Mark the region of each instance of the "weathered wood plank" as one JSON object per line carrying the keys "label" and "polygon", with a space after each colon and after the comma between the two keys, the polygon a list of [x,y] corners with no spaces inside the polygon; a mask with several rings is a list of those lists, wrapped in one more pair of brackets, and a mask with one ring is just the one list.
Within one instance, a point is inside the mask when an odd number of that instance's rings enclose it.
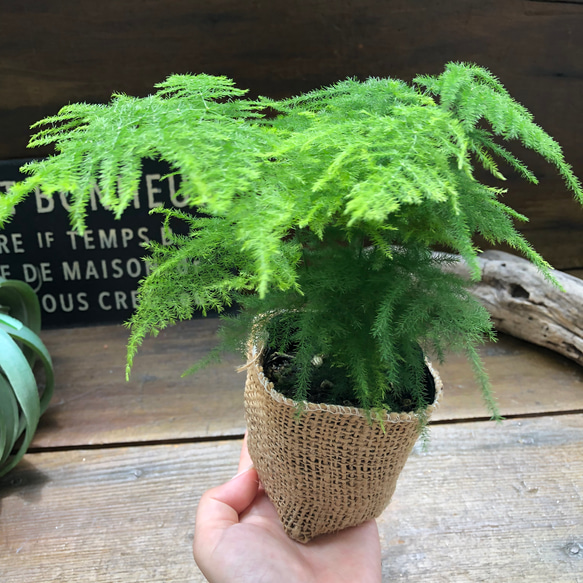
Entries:
{"label": "weathered wood plank", "polygon": [[[214,0],[202,6],[185,0],[176,0],[170,4],[139,0],[113,1],[66,0],[50,4],[32,0],[2,7],[3,34],[0,38],[0,67],[3,73],[0,89],[0,158],[16,158],[47,153],[26,151],[30,124],[73,101],[106,102],[114,91],[144,96],[169,73],[198,72],[228,75],[253,92],[276,97],[311,89],[348,77],[389,76],[410,80],[415,74],[440,72],[446,61],[472,61],[491,68],[518,100],[532,110],[539,124],[559,140],[579,175],[583,174],[583,117],[581,113],[583,46],[579,41],[583,28],[583,6],[567,2],[527,2],[520,0],[443,0],[422,3],[399,0],[336,0],[303,0],[242,3],[236,0]],[[534,172],[543,179],[540,188],[528,187],[509,176],[506,201],[532,219],[524,229],[532,243],[559,269],[583,267],[583,216],[569,197],[556,174],[543,162],[533,162]]]}
{"label": "weathered wood plank", "polygon": [[[583,577],[582,557],[576,551],[583,543],[583,504],[580,487],[583,480],[583,415],[570,415],[505,422],[498,426],[485,421],[434,427],[427,451],[416,448],[402,473],[393,502],[379,520],[383,551],[384,581],[468,583],[487,581],[575,583]],[[29,455],[14,472],[0,481],[0,579],[12,583],[64,583],[81,581],[186,583],[204,581],[193,564],[190,550],[196,502],[204,490],[234,475],[241,442],[229,442],[135,447],[103,450],[54,452]]]}
{"label": "weathered wood plank", "polygon": [[[161,333],[159,337],[147,339],[137,358],[130,382],[124,381],[126,330],[120,326],[110,326],[46,331],[43,337],[54,359],[57,382],[54,399],[40,424],[33,447],[52,447],[202,438],[240,435],[244,432],[243,401],[244,375],[234,372],[240,361],[236,354],[194,376],[181,379],[180,374],[214,345],[217,320],[209,319],[182,323]],[[504,415],[575,410],[583,410],[583,369],[556,354],[503,335],[497,344],[487,344],[481,351]],[[488,416],[469,366],[463,355],[452,355],[439,369],[446,388],[442,404],[434,416],[435,420],[467,419]]]}
{"label": "weathered wood plank", "polygon": [[[512,337],[500,334],[498,342],[485,344],[479,351],[489,374],[493,390],[499,403],[502,414],[508,416],[527,414],[546,413],[583,410],[583,368],[556,353]],[[446,362],[438,368],[444,384],[444,393],[441,407],[435,413],[432,419],[440,421],[484,417],[486,410],[480,401],[479,390],[476,385],[470,365],[463,355],[455,354],[449,356]]]}
{"label": "weathered wood plank", "polygon": [[196,501],[209,482],[225,480],[232,471],[237,445],[228,443],[223,445],[136,447],[127,449],[63,452],[29,456],[0,486],[1,519],[0,524],[0,581],[51,583],[106,581],[110,583],[167,582],[182,583],[205,580],[197,575],[190,551]]}
{"label": "weathered wood plank", "polygon": [[423,453],[417,450],[409,461],[398,485],[394,500],[380,520],[383,545],[383,574],[386,581],[401,579],[409,582],[466,583],[482,581],[578,583],[583,580],[583,502],[581,488],[583,477],[583,415],[506,422],[498,427],[491,423],[451,425],[432,429],[428,452]]}
{"label": "weathered wood plank", "polygon": [[244,376],[234,370],[243,362],[237,355],[227,355],[220,364],[211,366],[202,373],[184,378],[180,377],[193,363],[207,354],[216,343],[217,320],[210,318],[185,322],[160,333],[159,337],[146,339],[136,359],[129,382],[125,381],[125,349],[128,333],[122,326],[107,326],[45,331],[42,336],[53,357],[57,385],[53,400],[41,422],[34,443],[36,447],[132,442],[228,435],[240,435],[244,432],[243,403]]}
{"label": "weathered wood plank", "polygon": [[6,6],[1,9],[5,32],[0,42],[0,65],[5,73],[0,92],[0,107],[8,129],[0,139],[0,157],[19,157],[27,154],[23,147],[29,125],[38,114],[51,112],[69,101],[104,101],[116,90],[145,96],[155,83],[171,72],[204,72],[232,75],[244,86],[261,93],[285,95],[335,81],[349,75],[388,75],[409,78],[418,73],[439,71],[446,60],[469,60],[490,66],[518,92],[517,98],[529,100],[544,126],[560,127],[560,133],[576,138],[574,123],[581,128],[582,120],[574,114],[578,100],[574,87],[581,83],[581,48],[578,37],[583,19],[583,11],[578,6],[497,0],[485,3],[476,0],[438,1],[423,6],[402,0],[342,0],[331,4],[325,0],[273,1],[268,8],[260,2],[242,4],[233,0],[212,0],[203,7],[181,0],[169,6],[137,0],[127,0],[123,6],[108,0],[97,5],[86,0],[68,0],[40,8],[37,0],[15,7]]}

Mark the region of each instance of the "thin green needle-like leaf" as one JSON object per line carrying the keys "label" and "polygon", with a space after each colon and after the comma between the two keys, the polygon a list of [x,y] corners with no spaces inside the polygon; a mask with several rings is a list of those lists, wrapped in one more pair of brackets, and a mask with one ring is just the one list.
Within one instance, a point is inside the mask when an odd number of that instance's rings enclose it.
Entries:
{"label": "thin green needle-like leaf", "polygon": [[[412,85],[395,79],[346,80],[300,96],[279,100],[262,98],[246,100],[230,79],[206,75],[175,75],[158,85],[154,94],[141,98],[115,94],[108,105],[72,104],[40,123],[32,144],[54,144],[57,155],[25,165],[26,178],[0,197],[0,223],[10,216],[15,204],[38,189],[47,196],[68,192],[73,227],[83,234],[92,189],[97,184],[104,204],[118,217],[133,201],[144,159],[158,159],[169,164],[171,175],[180,175],[179,196],[203,217],[172,209],[161,209],[168,245],[148,243],[150,273],[140,283],[138,307],[129,324],[128,368],[145,334],[156,334],[167,326],[212,310],[224,314],[236,304],[242,308],[239,316],[224,320],[225,346],[241,347],[256,327],[258,314],[287,314],[278,332],[269,327],[275,350],[296,346],[300,397],[306,394],[308,378],[314,379],[313,355],[328,355],[332,367],[349,379],[345,388],[332,382],[335,399],[395,410],[410,384],[415,402],[422,403],[423,360],[419,351],[429,347],[437,354],[470,348],[492,329],[488,314],[467,291],[467,282],[444,273],[430,252],[438,247],[462,255],[477,277],[478,235],[490,242],[508,244],[530,259],[552,281],[549,267],[514,227],[513,220],[521,217],[500,202],[501,189],[482,183],[475,162],[501,180],[508,166],[529,182],[538,182],[523,162],[502,145],[515,140],[555,167],[577,200],[583,203],[583,190],[557,143],[535,123],[532,114],[514,100],[499,81],[485,69],[466,63],[449,63],[441,75],[417,77]],[[3,332],[12,337],[31,365],[38,354],[49,371],[49,360],[34,338],[5,320]],[[2,301],[2,289],[10,301],[16,288],[0,280],[0,304],[37,334],[38,329],[18,313],[18,302]],[[177,235],[169,226],[176,221],[185,221],[188,235]],[[39,405],[41,411],[52,390],[52,375]],[[480,384],[493,413],[486,382]]]}

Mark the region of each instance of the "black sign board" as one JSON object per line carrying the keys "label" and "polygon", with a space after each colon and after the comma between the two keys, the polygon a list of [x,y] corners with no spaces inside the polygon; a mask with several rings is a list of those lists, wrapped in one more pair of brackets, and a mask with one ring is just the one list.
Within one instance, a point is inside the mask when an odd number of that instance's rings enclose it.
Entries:
{"label": "black sign board", "polygon": [[[133,203],[118,221],[101,203],[98,187],[93,188],[86,222],[87,230],[83,236],[74,233],[69,223],[67,198],[63,195],[56,195],[51,198],[35,193],[17,207],[12,220],[0,233],[0,276],[9,279],[19,279],[28,283],[38,292],[43,314],[43,327],[58,327],[105,323],[117,323],[127,320],[135,308],[137,282],[147,274],[147,265],[142,259],[145,253],[142,244],[150,240],[164,242],[161,215],[149,215],[150,209],[159,206],[185,207],[185,202],[177,196],[178,176],[166,176],[169,168],[161,163],[145,160],[141,182]],[[0,192],[5,192],[13,182],[24,178],[19,169],[25,161],[0,161]]]}

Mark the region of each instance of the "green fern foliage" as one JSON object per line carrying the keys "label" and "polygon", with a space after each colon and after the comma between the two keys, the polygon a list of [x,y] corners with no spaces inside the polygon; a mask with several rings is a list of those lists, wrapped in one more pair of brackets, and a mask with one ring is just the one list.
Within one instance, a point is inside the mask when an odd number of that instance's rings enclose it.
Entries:
{"label": "green fern foliage", "polygon": [[[173,235],[168,228],[169,245],[149,244],[151,272],[140,284],[138,311],[130,322],[129,365],[143,337],[203,309],[223,311],[236,304],[243,308],[237,316],[224,316],[225,341],[242,345],[251,334],[281,350],[294,346],[299,373],[296,399],[305,399],[313,372],[313,355],[325,354],[349,380],[353,400],[366,408],[391,407],[395,396],[411,385],[421,407],[423,366],[419,348],[441,355],[451,348],[465,351],[472,362],[492,415],[498,414],[474,346],[492,333],[489,318],[467,291],[467,283],[447,273],[431,250],[446,247],[463,256],[478,278],[476,234],[494,243],[507,243],[530,259],[550,278],[549,266],[514,227],[514,221],[527,219],[500,201],[503,166],[518,172],[525,180],[536,183],[536,176],[502,143],[515,139],[553,164],[579,202],[583,202],[582,187],[564,158],[560,146],[534,122],[531,114],[513,99],[490,72],[473,64],[449,63],[440,76],[418,76],[411,85],[398,80],[371,78],[363,82],[351,79],[286,100],[248,99],[228,78],[203,75],[172,75],[145,99],[116,94],[109,105],[73,104],[39,123],[30,145],[55,144],[56,155],[24,167],[29,176],[0,199],[0,220],[7,220],[14,204],[38,187],[46,194],[64,191],[72,198],[71,221],[82,232],[90,190],[97,183],[106,203],[118,217],[133,199],[144,158],[165,159],[182,180],[179,194],[200,214],[195,216],[176,210],[160,210],[168,227],[178,219],[189,225],[188,236]],[[478,181],[474,166],[484,167],[492,176],[493,185]]]}

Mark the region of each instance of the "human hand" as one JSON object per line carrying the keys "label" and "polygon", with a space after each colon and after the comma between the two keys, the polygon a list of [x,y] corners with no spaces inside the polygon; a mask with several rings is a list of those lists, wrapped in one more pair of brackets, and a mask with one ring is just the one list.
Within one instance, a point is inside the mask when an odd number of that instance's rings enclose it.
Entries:
{"label": "human hand", "polygon": [[286,536],[275,509],[260,484],[244,440],[239,465],[239,473],[228,482],[208,491],[202,496],[197,511],[193,549],[195,561],[210,583],[377,583],[381,581],[381,556],[378,530],[375,520],[332,534],[323,535],[305,544],[299,543]]}

